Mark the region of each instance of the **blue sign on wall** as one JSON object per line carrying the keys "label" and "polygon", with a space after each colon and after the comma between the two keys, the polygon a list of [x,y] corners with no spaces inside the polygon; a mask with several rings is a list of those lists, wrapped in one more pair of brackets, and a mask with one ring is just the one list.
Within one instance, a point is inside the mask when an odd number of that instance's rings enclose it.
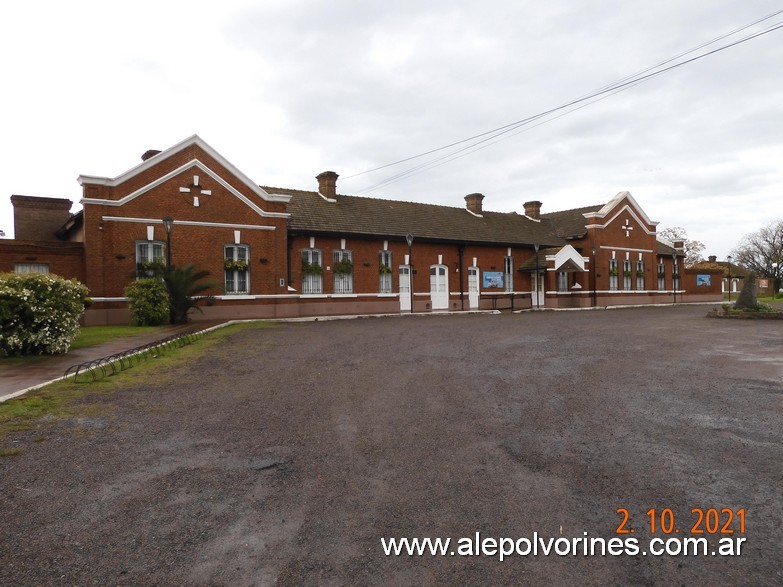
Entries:
{"label": "blue sign on wall", "polygon": [[710,286],[711,284],[711,275],[703,275],[699,274],[698,276],[697,274],[697,286]]}
{"label": "blue sign on wall", "polygon": [[503,288],[503,272],[483,272],[483,288]]}

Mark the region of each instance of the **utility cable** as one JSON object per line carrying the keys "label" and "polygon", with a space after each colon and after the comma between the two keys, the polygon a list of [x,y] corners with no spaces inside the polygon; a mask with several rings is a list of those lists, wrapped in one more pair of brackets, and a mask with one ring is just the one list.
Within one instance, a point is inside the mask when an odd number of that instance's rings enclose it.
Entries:
{"label": "utility cable", "polygon": [[[605,98],[630,88],[672,70],[769,33],[783,28],[783,23],[777,23],[766,29],[712,50],[656,71],[642,75],[625,77],[619,82],[612,84],[592,93],[559,106],[521,120],[439,148],[364,172],[345,177],[347,179],[402,163],[472,141],[469,145],[430,161],[419,165],[395,175],[361,190],[365,192],[400,180],[444,164],[469,154],[516,135],[513,131],[549,115],[597,97]],[[599,101],[599,99],[546,120],[525,130],[529,130]],[[694,52],[696,48],[661,63],[668,63],[682,56]],[[654,66],[642,71],[646,72],[660,66]],[[712,43],[712,41],[699,46],[703,47]],[[742,30],[753,25],[748,25],[737,30]],[[462,155],[456,155],[469,150],[469,152]],[[727,33],[723,38],[734,33]]]}

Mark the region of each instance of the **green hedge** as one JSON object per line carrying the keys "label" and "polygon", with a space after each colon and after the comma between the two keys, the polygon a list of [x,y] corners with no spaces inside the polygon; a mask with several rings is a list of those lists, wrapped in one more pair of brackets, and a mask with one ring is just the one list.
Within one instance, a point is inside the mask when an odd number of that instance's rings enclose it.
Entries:
{"label": "green hedge", "polygon": [[0,274],[0,356],[66,353],[72,341],[79,332],[79,319],[84,310],[88,291],[87,287],[76,280],[67,280],[52,274],[29,273],[25,274]]}
{"label": "green hedge", "polygon": [[125,295],[128,299],[129,308],[133,323],[140,326],[155,326],[169,322],[170,312],[170,298],[164,282],[157,278],[143,278],[136,281],[127,286],[124,291]]}

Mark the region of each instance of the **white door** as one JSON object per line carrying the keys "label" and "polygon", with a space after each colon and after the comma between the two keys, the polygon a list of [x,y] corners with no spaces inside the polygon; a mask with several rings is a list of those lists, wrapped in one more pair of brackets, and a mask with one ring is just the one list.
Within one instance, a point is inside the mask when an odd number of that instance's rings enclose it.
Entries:
{"label": "white door", "polygon": [[480,273],[478,267],[473,266],[468,268],[468,285],[469,307],[472,311],[479,308],[479,283]]}
{"label": "white door", "polygon": [[411,300],[410,277],[410,266],[406,265],[401,265],[399,268],[399,290],[400,312],[407,312],[411,311]]}
{"label": "white door", "polygon": [[537,279],[533,278],[534,284],[534,289],[532,298],[533,308],[541,308],[545,307],[545,273],[537,273]]}
{"label": "white door", "polygon": [[449,295],[448,288],[447,269],[445,265],[433,265],[430,269],[431,293],[432,310],[448,309]]}

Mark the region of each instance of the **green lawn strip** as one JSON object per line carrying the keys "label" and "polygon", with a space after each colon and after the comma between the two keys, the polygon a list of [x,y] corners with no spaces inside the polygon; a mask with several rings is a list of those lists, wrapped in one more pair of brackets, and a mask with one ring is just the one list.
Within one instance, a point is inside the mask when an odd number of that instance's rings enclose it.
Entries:
{"label": "green lawn strip", "polygon": [[79,334],[71,345],[70,350],[74,350],[102,344],[117,339],[126,337],[163,331],[166,327],[156,326],[129,326],[98,326],[82,327]]}
{"label": "green lawn strip", "polygon": [[[70,349],[71,351],[98,345],[118,339],[152,333],[159,331],[163,333],[167,327],[161,326],[152,327],[126,326],[90,326],[81,328],[79,333],[72,343]],[[0,357],[0,368],[9,368],[37,364],[59,355],[29,355],[16,357]],[[161,334],[161,339],[165,335]]]}
{"label": "green lawn strip", "polygon": [[94,382],[77,383],[70,379],[56,382],[20,397],[0,403],[0,457],[19,455],[18,447],[9,445],[9,439],[15,432],[35,430],[36,434],[31,441],[40,443],[45,437],[39,429],[64,418],[91,417],[108,408],[99,405],[95,400],[101,395],[112,394],[128,387],[140,387],[176,380],[178,367],[183,367],[221,343],[228,337],[245,330],[275,327],[274,323],[252,322],[233,325],[210,332],[186,346],[168,351],[155,357],[150,355],[131,367],[114,375],[98,379]]}

